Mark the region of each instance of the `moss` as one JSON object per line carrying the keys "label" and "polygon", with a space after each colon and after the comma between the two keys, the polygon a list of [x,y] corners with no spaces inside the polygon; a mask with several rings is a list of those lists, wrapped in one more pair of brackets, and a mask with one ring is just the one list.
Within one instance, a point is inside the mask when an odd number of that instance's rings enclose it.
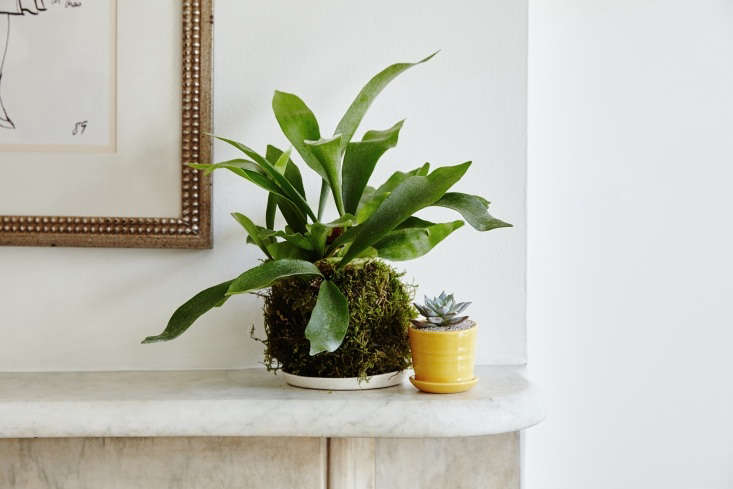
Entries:
{"label": "moss", "polygon": [[380,260],[370,260],[351,264],[341,270],[336,270],[333,264],[321,261],[317,264],[326,278],[332,280],[346,296],[349,302],[350,324],[346,337],[339,349],[331,353],[324,353],[311,357],[309,353],[309,343],[303,334],[316,301],[321,279],[292,278],[279,281],[265,295],[264,322],[267,339],[261,340],[265,345],[265,364],[270,371],[281,369],[297,375],[327,377],[361,377],[401,370],[410,367],[410,353],[408,339],[409,321],[418,315],[412,305],[414,287],[404,284],[401,280],[402,275]]}

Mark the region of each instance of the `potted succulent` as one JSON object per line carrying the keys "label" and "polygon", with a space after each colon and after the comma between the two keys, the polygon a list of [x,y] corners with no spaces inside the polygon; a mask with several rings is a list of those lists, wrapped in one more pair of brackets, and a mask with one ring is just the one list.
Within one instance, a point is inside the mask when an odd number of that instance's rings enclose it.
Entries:
{"label": "potted succulent", "polygon": [[[380,157],[397,143],[403,120],[384,130],[367,130],[359,141],[352,140],[369,106],[390,81],[409,68],[429,60],[434,54],[418,62],[393,64],[372,78],[361,90],[336,127],[333,137],[323,137],[315,115],[298,96],[276,90],[271,104],[279,126],[306,165],[323,179],[316,211],[307,200],[300,169],[290,153],[269,145],[264,155],[235,140],[217,138],[241,151],[243,157],[215,164],[191,164],[193,168],[207,173],[224,168],[268,192],[264,227],[241,213],[231,214],[247,233],[247,241],[260,248],[264,256],[262,263],[236,277],[198,293],[174,312],[162,334],[145,338],[144,343],[172,340],[182,334],[203,314],[237,294],[256,293],[264,294],[265,363],[269,370],[283,369],[290,383],[308,387],[339,388],[381,387],[401,381],[392,373],[404,371],[410,364],[408,328],[416,313],[411,304],[413,290],[400,280],[400,274],[382,260],[403,261],[421,257],[463,224],[463,220],[435,223],[414,216],[420,210],[434,205],[455,210],[479,232],[511,225],[488,214],[489,201],[479,196],[449,191],[470,168],[471,162],[431,169],[429,163],[407,172],[396,171],[378,188],[367,185]],[[323,219],[329,199],[333,199],[338,215]],[[281,230],[275,227],[278,211],[286,224]]]}
{"label": "potted succulent", "polygon": [[412,325],[409,330],[409,338],[415,375],[409,379],[419,390],[432,393],[454,393],[467,391],[479,381],[474,375],[477,324],[466,316],[458,316],[471,304],[468,302],[456,303],[454,296],[442,292],[440,296],[430,299],[426,296],[424,305],[414,304],[425,319],[412,321]]}

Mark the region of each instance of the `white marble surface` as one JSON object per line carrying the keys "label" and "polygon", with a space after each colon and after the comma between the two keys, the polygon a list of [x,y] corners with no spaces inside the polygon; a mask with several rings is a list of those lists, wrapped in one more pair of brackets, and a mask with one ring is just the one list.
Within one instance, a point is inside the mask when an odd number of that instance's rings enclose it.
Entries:
{"label": "white marble surface", "polygon": [[268,489],[324,489],[326,485],[326,440],[321,438],[248,438],[226,437],[114,438],[0,439],[0,489]]}
{"label": "white marble surface", "polygon": [[406,439],[376,439],[376,458],[375,463],[376,489],[520,489],[520,436],[516,432],[484,437],[437,439],[424,438]]}
{"label": "white marble surface", "polygon": [[259,369],[216,371],[50,373],[0,373],[0,438],[16,438],[166,436],[359,437],[458,437],[487,435],[518,431],[538,423],[543,417],[536,390],[524,377],[524,369],[516,367],[478,367],[479,385],[469,392],[450,395],[431,395],[418,392],[409,384],[373,391],[345,392],[312,391],[287,386],[282,378]]}

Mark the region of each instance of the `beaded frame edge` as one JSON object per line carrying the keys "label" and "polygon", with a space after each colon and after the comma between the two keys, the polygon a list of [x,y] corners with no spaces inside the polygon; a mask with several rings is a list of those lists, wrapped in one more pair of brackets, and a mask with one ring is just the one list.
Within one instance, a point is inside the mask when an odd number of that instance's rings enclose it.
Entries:
{"label": "beaded frame edge", "polygon": [[211,159],[211,142],[208,134],[212,129],[212,43],[213,17],[212,0],[182,0],[182,45],[181,200],[179,217],[98,217],[56,216],[12,216],[0,215],[0,246],[50,246],[142,248],[174,248],[203,249],[212,247],[211,210],[211,177],[185,165],[190,162],[210,163]]}

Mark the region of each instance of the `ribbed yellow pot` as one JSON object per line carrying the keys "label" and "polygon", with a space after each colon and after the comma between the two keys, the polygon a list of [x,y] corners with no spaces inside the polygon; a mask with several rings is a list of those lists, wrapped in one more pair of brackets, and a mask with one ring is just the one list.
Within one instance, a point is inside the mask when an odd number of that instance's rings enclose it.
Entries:
{"label": "ribbed yellow pot", "polygon": [[456,393],[468,390],[476,384],[478,379],[474,376],[474,372],[476,341],[478,326],[474,324],[472,328],[455,331],[427,331],[410,327],[409,332],[409,338],[415,375],[409,380],[420,390],[433,393]]}

